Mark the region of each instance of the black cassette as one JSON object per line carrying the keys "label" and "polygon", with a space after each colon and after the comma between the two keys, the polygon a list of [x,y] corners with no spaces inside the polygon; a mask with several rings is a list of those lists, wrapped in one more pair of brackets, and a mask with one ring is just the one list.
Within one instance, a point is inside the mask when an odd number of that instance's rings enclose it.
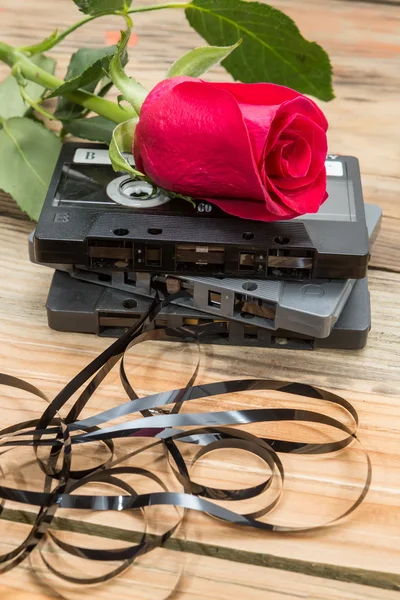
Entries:
{"label": "black cassette", "polygon": [[[164,308],[148,328],[175,327],[186,327],[190,331],[196,331],[201,341],[207,343],[247,346],[310,350],[319,348],[358,349],[365,347],[371,324],[369,291],[366,278],[357,281],[347,303],[329,336],[325,338],[316,338],[284,330],[271,331],[261,327],[221,318],[188,308],[171,304]],[[150,307],[151,299],[75,279],[65,272],[55,271],[47,301],[48,325],[55,330],[96,334],[102,336],[118,337],[129,327],[133,326]]]}
{"label": "black cassette", "polygon": [[101,145],[68,143],[63,146],[36,230],[34,246],[36,260],[42,263],[83,265],[87,268],[158,273],[290,279],[328,278],[357,279],[365,276],[369,257],[369,247],[358,162],[354,157],[329,155],[326,162],[328,199],[318,213],[287,221],[268,223],[240,219],[229,215],[207,202],[191,202],[169,197],[161,190],[155,190],[147,183],[132,179],[126,174],[114,172],[109,161],[107,148]]}

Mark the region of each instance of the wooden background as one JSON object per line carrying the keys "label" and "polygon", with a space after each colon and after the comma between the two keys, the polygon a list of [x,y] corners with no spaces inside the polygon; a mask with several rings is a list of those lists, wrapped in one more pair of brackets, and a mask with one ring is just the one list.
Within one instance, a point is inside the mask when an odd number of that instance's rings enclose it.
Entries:
{"label": "wooden background", "polygon": [[[305,36],[324,45],[333,62],[336,99],[323,107],[330,122],[330,151],[359,156],[366,202],[379,204],[384,212],[382,231],[373,252],[369,277],[373,311],[373,327],[366,350],[359,352],[322,351],[310,352],[210,347],[203,349],[203,365],[198,381],[212,381],[253,376],[302,381],[341,390],[361,414],[360,436],[373,461],[373,485],[365,503],[349,521],[338,527],[312,534],[276,536],[238,530],[201,515],[189,515],[186,526],[168,548],[146,558],[116,582],[88,590],[92,598],[164,599],[180,577],[176,597],[184,599],[206,598],[223,600],[233,597],[279,600],[298,598],[341,600],[398,598],[400,589],[400,193],[400,3],[396,0],[302,0],[277,0],[273,3],[294,18]],[[51,270],[29,264],[27,253],[27,236],[33,226],[6,195],[0,192],[0,370],[27,379],[52,397],[87,362],[110,343],[92,336],[56,333],[47,328],[44,304],[52,274]],[[348,456],[297,464],[286,461],[289,472],[287,497],[275,518],[297,523],[318,522],[337,513],[355,497],[366,471],[361,452],[355,448]],[[135,16],[137,39],[130,52],[129,68],[146,87],[154,86],[175,58],[199,43],[199,38],[188,26],[181,11],[171,10]],[[31,44],[80,18],[70,0],[0,0],[0,40],[17,45]],[[139,395],[180,385],[188,378],[193,355],[178,349],[155,344],[131,355],[130,366]],[[143,526],[125,514],[83,515],[62,512],[56,522],[66,539],[97,547],[123,544]],[[37,556],[0,578],[1,600],[43,599],[59,597],[53,588],[61,583],[48,577]],[[120,25],[119,19],[102,18],[77,31],[51,53],[58,60],[57,74],[64,76],[71,53],[80,47],[112,44]],[[259,478],[263,467],[238,453],[206,459],[197,475],[229,485]],[[22,512],[20,506],[8,504],[0,530],[0,553],[11,550],[27,533],[33,510]],[[4,388],[0,397],[2,426],[39,415],[44,404]],[[278,394],[240,394],[229,400],[217,400],[213,408],[245,406],[287,405]],[[111,406],[124,398],[113,375],[85,414]],[[6,462],[7,474],[20,484],[26,479],[17,467],[22,458],[12,453]],[[83,573],[97,573],[101,567],[85,561],[67,563]],[[63,586],[64,597],[79,598],[85,591],[75,586]],[[209,74],[213,80],[230,78],[218,67]],[[160,514],[154,523],[166,522],[170,516]],[[61,560],[53,550],[46,548],[47,554]],[[0,79],[8,70],[0,65]],[[158,461],[153,454],[145,460]]]}

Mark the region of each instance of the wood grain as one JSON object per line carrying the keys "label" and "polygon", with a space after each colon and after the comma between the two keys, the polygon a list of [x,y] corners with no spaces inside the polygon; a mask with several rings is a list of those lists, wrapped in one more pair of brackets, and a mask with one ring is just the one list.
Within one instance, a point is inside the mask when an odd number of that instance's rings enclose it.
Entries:
{"label": "wood grain", "polygon": [[[166,597],[183,569],[176,597],[184,599],[207,598],[226,600],[234,596],[258,599],[308,598],[317,600],[394,599],[400,590],[400,407],[399,400],[400,374],[400,210],[399,206],[400,124],[398,110],[400,78],[400,12],[397,0],[364,1],[342,0],[281,0],[274,4],[295,19],[304,35],[321,43],[332,57],[336,100],[322,106],[330,122],[330,151],[360,157],[365,200],[380,205],[385,213],[381,233],[373,250],[369,277],[374,321],[367,348],[361,352],[339,351],[310,352],[220,347],[203,347],[199,383],[242,377],[262,377],[310,383],[341,391],[360,413],[360,436],[373,464],[373,481],[367,499],[355,515],[341,526],[311,534],[279,536],[242,531],[199,514],[189,514],[184,527],[164,551],[150,557],[110,585],[90,589],[90,597],[110,600],[118,596],[150,600]],[[58,333],[48,329],[44,307],[52,270],[30,264],[27,255],[27,236],[34,226],[5,194],[0,193],[0,362],[2,371],[27,379],[53,397],[81,367],[109,345],[109,340],[88,335]],[[359,491],[365,471],[364,454],[357,447],[327,461],[303,461],[284,456],[288,477],[284,500],[272,518],[308,524],[339,513]],[[196,33],[190,30],[180,10],[134,16],[138,42],[130,51],[129,71],[151,88],[180,54],[201,42]],[[80,17],[70,0],[24,2],[20,0],[1,0],[0,40],[19,45],[37,42],[56,28],[63,29]],[[182,385],[188,380],[195,356],[179,346],[153,343],[131,352],[127,367],[139,395]],[[142,527],[127,514],[106,515],[59,511],[55,526],[66,539],[98,547],[115,546],[137,538]],[[0,577],[1,600],[48,600],[57,596],[51,586],[61,584],[49,579],[36,556],[32,567],[26,562]],[[195,473],[198,479],[227,487],[260,480],[264,472],[261,465],[240,454],[218,454],[203,461]],[[121,24],[118,18],[102,18],[77,31],[51,53],[58,61],[57,74],[64,76],[71,53],[81,46],[104,46],[108,31],[117,31]],[[14,548],[32,520],[32,511],[8,502],[0,526],[0,553]],[[0,399],[3,426],[40,415],[43,403],[3,387]],[[276,393],[246,393],[213,400],[213,409],[226,410],[242,407],[288,406],[292,400]],[[87,416],[125,399],[117,375],[112,372],[84,412]],[[2,466],[17,486],[27,479],[27,471],[19,468],[21,454],[11,452]],[[174,485],[167,467],[156,452],[146,452],[140,460]],[[99,460],[104,450],[98,446],[90,453],[88,448],[76,457],[83,462]],[[85,561],[74,564],[80,572],[98,573],[104,567]],[[210,71],[210,80],[230,79],[221,67]],[[61,589],[71,600],[83,594],[81,587]],[[154,517],[154,527],[161,527],[168,516],[160,510]],[[301,435],[317,437],[328,433],[303,427]],[[282,435],[297,436],[299,431],[292,424],[281,431]],[[209,408],[209,403],[198,401],[192,408],[199,413]],[[322,410],[317,401],[309,401],[307,407]],[[61,560],[56,552],[44,549],[55,560]],[[0,64],[0,79],[8,70]],[[29,472],[29,480],[41,477]]]}
{"label": "wood grain", "polygon": [[[140,600],[151,598],[160,599],[167,597],[168,589],[164,582],[174,585],[177,579],[177,572],[184,566],[184,574],[179,583],[177,593],[173,596],[178,600],[194,600],[200,598],[216,600],[228,600],[239,595],[256,600],[283,600],[287,598],[307,598],[311,600],[352,600],[362,597],[368,600],[395,600],[398,596],[398,592],[363,586],[356,583],[350,583],[292,572],[285,572],[283,579],[281,569],[236,563],[233,570],[231,560],[188,554],[168,550],[157,556],[159,564],[144,563],[136,565],[115,581],[106,593],[98,597],[129,599],[133,595]],[[0,591],[2,600],[48,600],[59,597],[50,587],[55,585],[65,593],[64,597],[74,600],[81,598],[82,588],[65,585],[48,576],[39,561],[35,561],[36,573],[22,566],[4,575]],[[10,523],[3,545],[11,550],[15,538],[21,535],[19,525]],[[69,533],[65,539],[83,544],[88,542],[87,536]],[[115,542],[93,537],[92,543],[103,547],[115,545]],[[56,565],[58,560],[53,553],[45,552],[46,557]],[[101,589],[90,587],[91,597],[96,597]]]}

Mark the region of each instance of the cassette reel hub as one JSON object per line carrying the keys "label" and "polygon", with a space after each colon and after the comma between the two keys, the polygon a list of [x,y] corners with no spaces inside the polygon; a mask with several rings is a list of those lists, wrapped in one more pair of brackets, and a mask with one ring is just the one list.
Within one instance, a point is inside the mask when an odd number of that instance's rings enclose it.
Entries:
{"label": "cassette reel hub", "polygon": [[124,175],[111,181],[107,187],[107,195],[115,202],[124,206],[139,208],[152,208],[163,205],[171,199],[159,188],[155,188],[148,182],[132,179],[130,176]]}

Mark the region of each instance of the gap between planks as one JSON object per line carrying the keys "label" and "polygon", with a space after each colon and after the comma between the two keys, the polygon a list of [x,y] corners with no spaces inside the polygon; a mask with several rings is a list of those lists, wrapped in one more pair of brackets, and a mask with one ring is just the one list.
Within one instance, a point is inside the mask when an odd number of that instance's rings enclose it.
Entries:
{"label": "gap between planks", "polygon": [[[194,541],[172,538],[165,543],[165,548],[180,552],[209,557],[255,566],[265,567],[349,583],[354,583],[386,590],[400,591],[400,574],[368,570],[323,563],[312,562],[264,553],[247,551]],[[142,538],[143,532],[96,524],[89,524],[70,519],[55,517],[52,524],[54,530],[80,533],[97,537],[134,543],[138,543]],[[35,519],[35,513],[24,511],[5,509],[2,514],[2,519],[16,523],[33,524]]]}

